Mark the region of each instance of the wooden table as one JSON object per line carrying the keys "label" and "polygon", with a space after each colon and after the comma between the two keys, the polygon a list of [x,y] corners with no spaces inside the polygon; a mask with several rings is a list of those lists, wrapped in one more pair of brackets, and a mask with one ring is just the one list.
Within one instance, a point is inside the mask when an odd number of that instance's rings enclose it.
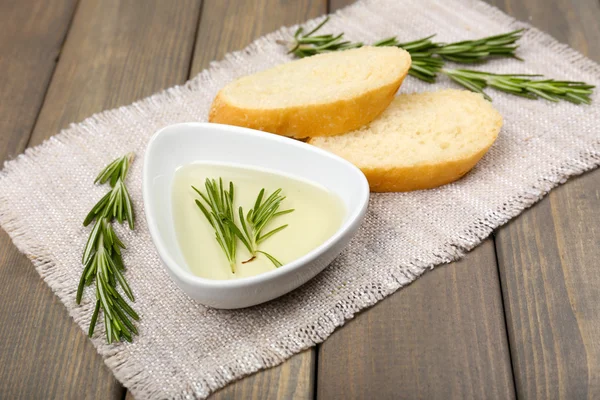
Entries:
{"label": "wooden table", "polygon": [[[459,262],[440,267],[353,319],[321,345],[296,355],[278,367],[250,376],[214,394],[213,399],[317,398],[321,399],[462,398],[562,398],[567,399],[600,398],[600,169],[569,181],[504,227]],[[350,2],[342,0],[228,0],[46,0],[0,0],[0,160],[11,159],[30,146],[35,146],[71,123],[101,110],[126,104],[170,86],[184,82],[230,51],[240,49],[262,34],[333,11]],[[28,261],[0,231],[0,399],[114,399],[131,398],[110,373],[90,343]],[[600,0],[489,0],[501,9],[546,31],[600,62]]]}

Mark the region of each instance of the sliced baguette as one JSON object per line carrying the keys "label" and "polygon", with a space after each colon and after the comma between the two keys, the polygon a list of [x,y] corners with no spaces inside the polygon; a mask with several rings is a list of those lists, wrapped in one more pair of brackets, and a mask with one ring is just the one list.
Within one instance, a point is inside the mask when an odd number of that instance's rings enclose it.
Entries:
{"label": "sliced baguette", "polygon": [[373,192],[405,191],[432,188],[458,180],[475,166],[495,140],[502,126],[502,116],[480,94],[459,90],[444,90],[437,92],[399,95],[381,116],[368,125],[349,133],[331,137],[310,138],[309,143],[334,153],[353,163],[365,173]]}
{"label": "sliced baguette", "polygon": [[396,47],[364,47],[345,51],[322,54],[287,63],[231,82],[220,91],[213,102],[209,115],[210,122],[242,126],[296,138],[333,135],[348,132],[368,123],[381,114],[390,103],[410,68],[411,60],[409,53]]}

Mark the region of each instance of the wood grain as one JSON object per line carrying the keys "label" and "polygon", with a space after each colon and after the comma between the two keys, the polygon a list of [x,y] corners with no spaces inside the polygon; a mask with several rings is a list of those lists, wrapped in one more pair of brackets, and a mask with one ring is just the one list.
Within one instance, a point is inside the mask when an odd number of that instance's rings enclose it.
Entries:
{"label": "wood grain", "polygon": [[[553,191],[544,200],[498,231],[496,241],[518,397],[529,399],[591,399],[600,397],[600,275],[597,268],[600,263],[600,169],[570,181]],[[496,5],[520,19],[526,20],[572,46],[595,60],[600,62],[600,3],[596,0],[557,0],[550,2],[539,0],[519,1],[495,1]]]}
{"label": "wood grain", "polygon": [[596,0],[529,0],[525,1],[519,0],[484,0],[489,3],[496,6],[510,15],[516,18],[529,23],[551,35],[563,43],[567,43],[589,57],[596,60],[600,60],[600,46],[598,46],[598,37],[600,33],[600,25],[597,18],[600,14],[600,2]]}
{"label": "wood grain", "polygon": [[[284,25],[291,25],[326,13],[326,0],[307,0],[295,1],[271,0],[231,1],[206,1],[203,6],[194,55],[191,68],[191,77],[207,67],[212,60],[221,60],[226,53],[242,49],[253,40]],[[291,358],[278,367],[263,371],[236,382],[215,393],[210,399],[305,399],[312,398],[314,391],[314,377],[315,349],[310,349]]]}
{"label": "wood grain", "polygon": [[239,399],[258,400],[295,399],[299,400],[304,399],[308,400],[313,398],[314,391],[315,375],[315,353],[314,349],[309,349],[292,357],[279,366],[258,373],[247,377],[224,388],[213,395],[210,399],[228,400]]}
{"label": "wood grain", "polygon": [[[170,2],[141,0],[82,0],[78,7],[29,144],[38,144],[71,122],[79,120],[105,108],[124,104],[172,85],[184,82],[187,77],[200,7],[198,0],[180,0],[174,8]],[[17,252],[3,233],[0,244],[0,300],[2,304],[0,315],[0,398],[43,399],[122,398],[124,393],[83,332],[71,320],[63,306],[37,274],[29,261]],[[48,24],[67,24],[69,17],[63,20],[57,17]],[[49,5],[44,2],[37,2],[43,6],[38,13],[49,13]]]}
{"label": "wood grain", "polygon": [[342,8],[352,4],[357,0],[329,0],[328,2],[329,12],[332,13]]}
{"label": "wood grain", "polygon": [[436,268],[403,289],[359,315],[325,341],[319,348],[317,392],[319,399],[347,398],[356,399],[514,399],[513,385],[500,290],[492,240],[487,240],[459,262]]}
{"label": "wood grain", "polygon": [[229,52],[242,49],[256,38],[276,30],[282,26],[287,26],[303,22],[308,19],[315,18],[327,12],[327,0],[299,0],[295,1],[277,0],[260,0],[242,1],[230,0],[228,1],[207,1],[203,8],[191,72],[193,76],[209,66],[210,61],[220,60]]}
{"label": "wood grain", "polygon": [[570,398],[598,398],[600,391],[600,282],[597,269],[600,252],[598,245],[600,238],[598,210],[600,203],[600,171],[595,171],[554,190],[547,198],[499,231],[496,239],[504,297],[506,302],[507,318],[518,397],[530,399]]}
{"label": "wood grain", "polygon": [[14,0],[0,2],[0,25],[3,31],[0,40],[0,114],[0,161],[12,158],[24,150],[42,103],[76,5],[76,1],[53,0],[44,3],[36,0]]}
{"label": "wood grain", "polygon": [[[33,1],[7,1],[0,3],[0,26],[4,27],[0,40],[0,114],[0,161],[12,158],[23,151],[28,141],[39,111],[77,2],[60,0],[45,2]],[[27,386],[36,386],[35,375],[29,373],[29,367],[35,360],[36,348],[41,345],[38,341],[31,343],[26,350],[21,339],[37,327],[35,323],[27,322],[33,311],[25,300],[28,291],[43,284],[24,255],[17,251],[4,231],[0,232],[0,317],[0,398],[18,398],[35,391],[23,389]],[[44,303],[37,311],[43,320],[46,307]],[[50,384],[46,392],[51,392],[54,382],[45,382]],[[61,335],[60,327],[53,335]]]}
{"label": "wood grain", "polygon": [[70,123],[79,121],[97,112],[127,104],[171,86],[182,83],[187,79],[200,7],[200,0],[182,0],[177,2],[177,6],[160,0],[114,0],[106,1],[92,0],[82,2],[64,47],[62,56],[31,139],[31,145],[38,144]]}

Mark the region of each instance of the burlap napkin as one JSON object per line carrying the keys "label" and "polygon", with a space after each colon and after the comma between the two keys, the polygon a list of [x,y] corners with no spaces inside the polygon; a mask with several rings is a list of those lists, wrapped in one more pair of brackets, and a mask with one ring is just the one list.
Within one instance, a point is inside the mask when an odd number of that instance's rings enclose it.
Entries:
{"label": "burlap napkin", "polygon": [[[97,114],[63,132],[7,164],[0,177],[0,223],[63,302],[81,329],[87,330],[93,306],[93,294],[86,292],[82,306],[75,305],[75,292],[81,270],[80,257],[89,229],[81,227],[82,218],[106,189],[92,186],[93,177],[105,163],[127,151],[135,151],[138,157],[131,170],[128,183],[139,220],[135,232],[118,230],[128,248],[124,253],[128,280],[137,298],[135,308],[141,315],[139,334],[132,343],[106,345],[103,329],[99,327],[93,342],[117,378],[139,399],[203,397],[243,375],[278,364],[293,354],[322,341],[347,319],[415,279],[430,267],[454,260],[483,240],[491,231],[522,211],[563,180],[600,164],[599,109],[600,100],[596,94],[591,106],[528,100],[493,92],[494,103],[506,120],[496,144],[472,172],[459,182],[437,189],[410,193],[373,195],[363,227],[346,251],[319,276],[295,292],[270,303],[250,309],[227,311],[212,310],[192,301],[172,283],[156,255],[142,214],[141,161],[148,138],[160,127],[181,121],[206,121],[208,107],[217,90],[232,79],[290,60],[284,49],[275,43],[277,39],[287,39],[293,30],[285,28],[259,39],[242,51],[231,54],[183,86],[173,88],[129,106]],[[327,30],[346,33],[349,39],[369,42],[395,34],[404,41],[437,33],[444,42],[479,37],[527,26],[476,0],[377,0],[362,1],[333,15]],[[600,66],[533,28],[522,38],[519,52],[527,61],[498,60],[484,66],[494,72],[541,73],[551,77],[600,83]],[[435,87],[408,77],[401,92],[433,90],[453,84],[443,80]]]}

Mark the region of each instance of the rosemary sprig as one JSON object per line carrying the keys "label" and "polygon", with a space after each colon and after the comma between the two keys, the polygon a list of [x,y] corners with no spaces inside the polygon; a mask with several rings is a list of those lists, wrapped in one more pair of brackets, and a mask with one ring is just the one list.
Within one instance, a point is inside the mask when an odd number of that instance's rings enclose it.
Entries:
{"label": "rosemary sprig", "polygon": [[373,44],[373,46],[393,46],[401,48],[411,53],[412,63],[408,74],[429,83],[434,83],[437,77],[437,73],[441,71],[446,61],[451,61],[459,63],[478,63],[486,61],[494,57],[509,57],[521,60],[515,53],[518,47],[515,43],[521,37],[524,30],[520,29],[503,34],[491,36],[475,40],[470,40],[451,43],[436,43],[431,40],[435,35],[409,42],[399,42],[396,37],[387,38]]}
{"label": "rosemary sprig", "polygon": [[459,69],[443,69],[442,72],[454,81],[467,88],[475,92],[483,94],[486,99],[491,100],[491,98],[482,90],[487,87],[492,87],[507,93],[533,99],[542,98],[551,101],[556,102],[563,100],[578,104],[591,104],[591,96],[594,86],[583,82],[561,81],[550,79],[531,79],[541,77],[541,75],[513,74],[496,74],[478,71]]}
{"label": "rosemary sprig", "polygon": [[224,190],[223,181],[220,177],[218,185],[216,180],[207,178],[205,182],[206,195],[192,185],[192,187],[206,204],[206,207],[200,200],[196,199],[195,202],[215,231],[215,238],[224,252],[230,266],[232,273],[236,272],[235,268],[236,260],[236,247],[237,249],[236,236],[229,223],[234,217],[233,205],[234,199],[234,187],[232,182],[229,183],[229,190]]}
{"label": "rosemary sprig", "polygon": [[[524,28],[510,32],[474,40],[470,40],[451,43],[437,43],[432,41],[433,35],[410,42],[399,42],[395,36],[381,40],[372,44],[374,46],[393,46],[402,48],[410,53],[413,61],[409,74],[417,78],[432,83],[437,73],[444,64],[444,60],[462,63],[471,63],[482,62],[494,57],[510,57],[520,59],[515,53],[518,47],[515,43],[522,35]],[[323,21],[312,30],[304,34],[303,26],[298,28],[292,41],[287,43],[289,52],[300,58],[322,53],[360,47],[364,45],[361,41],[353,43],[343,39],[344,33],[336,35],[329,34],[321,35],[315,35],[329,20],[327,16]]]}
{"label": "rosemary sprig", "polygon": [[98,183],[103,184],[110,180],[110,186],[114,187],[118,179],[124,180],[128,172],[130,164],[133,160],[134,154],[130,153],[122,157],[116,159],[104,168],[96,178],[94,183]]}
{"label": "rosemary sprig", "polygon": [[268,232],[263,234],[265,227],[276,217],[293,212],[295,209],[290,209],[279,211],[281,204],[285,197],[281,195],[282,189],[278,189],[263,201],[266,189],[262,188],[258,195],[253,208],[245,215],[241,205],[238,210],[239,218],[241,229],[237,227],[233,219],[229,220],[230,226],[236,235],[251,254],[251,258],[242,263],[251,262],[259,253],[263,254],[277,267],[283,266],[281,262],[271,255],[257,248],[262,242],[288,226],[287,224],[282,225]]}
{"label": "rosemary sprig", "polygon": [[394,46],[402,48],[411,53],[411,57],[430,57],[434,55],[438,55],[445,60],[465,64],[482,62],[494,57],[508,57],[520,59],[515,53],[518,47],[515,43],[520,39],[525,29],[519,29],[507,33],[490,36],[475,40],[469,40],[450,43],[436,43],[431,40],[435,35],[429,36],[415,41],[403,43],[399,42],[396,37],[391,37],[375,43],[372,46]]}
{"label": "rosemary sprig", "polygon": [[393,46],[402,48],[410,53],[412,61],[409,71],[409,75],[421,80],[431,83],[434,83],[438,73],[444,65],[444,60],[438,57],[432,56],[434,50],[438,49],[441,45],[430,41],[436,35],[432,35],[424,38],[409,42],[402,43],[398,41],[396,37],[391,37],[377,42],[372,45],[378,47]]}
{"label": "rosemary sprig", "polygon": [[318,31],[330,20],[327,16],[322,22],[309,32],[304,33],[304,28],[300,27],[296,30],[293,41],[288,43],[284,41],[278,43],[288,45],[289,53],[294,53],[297,57],[301,58],[321,53],[333,51],[345,50],[360,47],[364,44],[359,42],[355,43],[343,40],[343,33],[336,35],[327,34],[325,35],[313,35]]}
{"label": "rosemary sprig", "polygon": [[[409,74],[416,78],[429,83],[435,83],[440,72],[467,89],[483,94],[486,99],[492,100],[482,89],[491,87],[511,94],[533,99],[542,98],[555,102],[563,100],[578,104],[590,104],[594,86],[581,82],[561,81],[546,79],[539,75],[509,74],[497,74],[465,69],[445,69],[444,65],[448,61],[465,64],[484,62],[496,57],[508,57],[522,60],[516,55],[517,43],[525,30],[521,29],[480,39],[446,43],[439,43],[432,41],[433,35],[410,42],[399,42],[395,36],[374,43],[373,46],[396,46],[404,49],[411,54],[412,62]],[[289,52],[300,58],[326,52],[342,50],[364,46],[361,42],[354,43],[344,40],[343,33],[336,35],[315,35],[328,21],[328,16],[314,29],[304,35],[302,27],[298,29],[291,42],[287,43]]]}
{"label": "rosemary sprig", "polygon": [[93,183],[98,183],[103,184],[109,181],[112,190],[105,195],[92,209],[85,219],[82,225],[87,226],[97,217],[103,215],[116,219],[120,223],[127,219],[130,230],[134,230],[134,215],[130,197],[124,181],[134,156],[132,152],[115,160],[102,170]]}
{"label": "rosemary sprig", "polygon": [[115,233],[111,223],[116,219],[120,223],[127,219],[131,230],[134,226],[134,216],[129,194],[123,182],[126,176],[134,154],[130,153],[110,163],[96,178],[95,183],[104,183],[109,182],[112,188],[92,209],[85,219],[83,225],[87,226],[96,220],[85,247],[82,259],[84,269],[80,279],[76,297],[76,303],[80,304],[85,286],[96,283],[96,303],[89,328],[88,335],[92,337],[100,310],[102,310],[104,320],[107,342],[110,343],[124,339],[131,342],[133,335],[137,334],[137,330],[131,319],[138,321],[139,317],[117,290],[118,285],[130,301],[134,301],[134,296],[122,273],[125,269],[121,256],[121,251],[125,246]]}
{"label": "rosemary sprig", "polygon": [[235,191],[233,183],[229,182],[229,190],[224,189],[223,181],[220,177],[218,184],[216,180],[207,178],[205,182],[205,194],[192,185],[192,189],[202,198],[194,201],[215,231],[215,238],[225,254],[231,268],[232,273],[236,273],[236,259],[237,239],[241,241],[251,254],[251,258],[241,263],[246,263],[255,259],[258,253],[264,254],[277,268],[283,264],[274,257],[263,251],[259,250],[259,246],[262,242],[288,226],[286,224],[263,234],[263,230],[273,218],[292,212],[293,208],[279,212],[280,203],[286,198],[280,195],[280,188],[263,201],[265,189],[261,190],[252,209],[245,215],[242,207],[238,208],[240,229],[235,220],[233,204]]}

